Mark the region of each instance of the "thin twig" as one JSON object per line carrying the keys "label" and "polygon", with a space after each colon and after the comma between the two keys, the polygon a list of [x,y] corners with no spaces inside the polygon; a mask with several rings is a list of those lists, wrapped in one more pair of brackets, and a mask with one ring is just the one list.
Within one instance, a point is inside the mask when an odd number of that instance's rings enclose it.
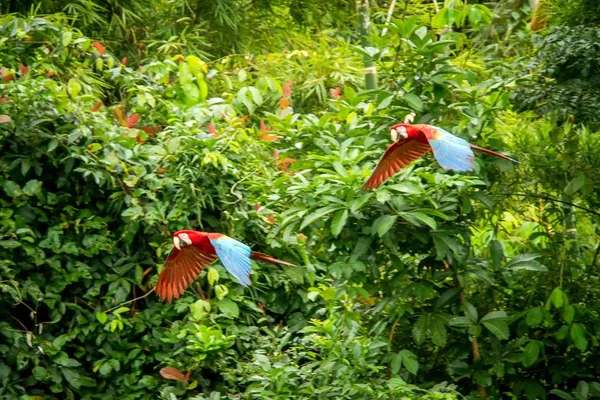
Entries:
{"label": "thin twig", "polygon": [[123,305],[131,303],[144,298],[148,296],[155,291],[155,288],[153,288],[145,294],[141,296],[135,298],[131,300],[126,301],[116,306],[105,311],[103,312],[108,313],[123,306]]}
{"label": "thin twig", "polygon": [[393,324],[389,335],[389,343],[391,344],[393,339],[394,333],[395,335],[395,330],[397,326],[400,321],[400,317],[398,317]]}
{"label": "thin twig", "polygon": [[389,7],[386,18],[385,24],[386,26],[382,29],[381,36],[384,36],[387,32],[388,30],[387,25],[389,25],[391,21],[391,20],[394,10],[396,4],[396,0],[392,0]]}
{"label": "thin twig", "polygon": [[589,213],[600,217],[600,213],[599,213],[588,208],[555,198],[548,196],[544,196],[522,193],[499,193],[495,195],[512,196],[529,197],[547,200],[571,206],[580,209]]}

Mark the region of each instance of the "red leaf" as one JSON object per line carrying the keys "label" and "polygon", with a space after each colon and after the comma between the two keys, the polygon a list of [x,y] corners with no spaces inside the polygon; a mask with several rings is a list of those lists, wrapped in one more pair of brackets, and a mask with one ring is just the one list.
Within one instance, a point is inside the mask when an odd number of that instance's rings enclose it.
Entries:
{"label": "red leaf", "polygon": [[177,369],[173,367],[165,367],[160,370],[160,372],[161,376],[167,379],[174,380],[181,382],[185,382],[186,380],[184,375]]}
{"label": "red leaf", "polygon": [[2,104],[10,102],[10,99],[5,97],[0,97],[0,104]]}
{"label": "red leaf", "polygon": [[264,314],[266,311],[264,305],[261,303],[257,303],[257,305],[262,311]]}
{"label": "red leaf", "polygon": [[14,74],[6,74],[8,75],[4,75],[2,79],[4,83],[6,83],[10,81],[14,78]]}
{"label": "red leaf", "polygon": [[48,78],[51,78],[55,76],[55,72],[51,70],[51,71],[48,72],[47,75]]}
{"label": "red leaf", "polygon": [[282,95],[283,99],[287,99],[291,97],[292,93],[293,79],[290,79],[288,82],[283,85],[282,84],[282,88],[283,94]]}
{"label": "red leaf", "polygon": [[290,106],[290,102],[286,99],[282,98],[283,99],[279,99],[279,103],[280,109],[285,109]]}
{"label": "red leaf", "polygon": [[28,67],[26,66],[21,65],[19,68],[20,68],[21,75],[25,75],[27,73],[28,69]]}
{"label": "red leaf", "polygon": [[100,42],[94,41],[92,44],[93,47],[95,47],[97,51],[101,54],[105,54],[105,48]]}
{"label": "red leaf", "polygon": [[300,242],[305,242],[307,238],[307,236],[301,233],[300,233],[296,235],[298,236],[297,237]]}
{"label": "red leaf", "polygon": [[211,123],[208,126],[208,130],[209,134],[210,134],[215,137],[217,136],[216,129],[216,128],[215,124]]}
{"label": "red leaf", "polygon": [[132,115],[127,119],[127,127],[132,128],[134,128],[137,124],[137,122],[140,116],[138,113],[136,113]]}
{"label": "red leaf", "polygon": [[274,158],[277,164],[279,163],[279,153],[277,149],[274,149],[273,152],[274,154]]}
{"label": "red leaf", "polygon": [[146,126],[141,129],[148,134],[153,135],[157,133],[157,130],[154,128],[150,126]]}
{"label": "red leaf", "polygon": [[335,99],[339,99],[341,91],[341,88],[339,87],[335,88],[331,88],[330,91],[331,96]]}
{"label": "red leaf", "polygon": [[124,66],[125,64],[126,66],[128,59],[127,57],[123,57],[121,62]]}
{"label": "red leaf", "polygon": [[91,112],[95,112],[99,110],[103,105],[103,103],[104,102],[100,101],[91,108]]}
{"label": "red leaf", "polygon": [[184,378],[186,382],[189,381],[190,376],[191,374],[191,370],[186,373]]}
{"label": "red leaf", "polygon": [[267,216],[267,222],[272,225],[273,224],[275,224],[275,218],[273,214],[271,214]]}
{"label": "red leaf", "polygon": [[281,136],[268,134],[267,133],[263,133],[258,135],[259,139],[266,142],[270,142],[278,140],[284,137]]}
{"label": "red leaf", "polygon": [[261,120],[260,123],[260,130],[263,132],[268,132],[270,131],[267,127],[263,120]]}
{"label": "red leaf", "polygon": [[258,203],[254,205],[254,209],[255,211],[259,211],[261,207]]}
{"label": "red leaf", "polygon": [[139,144],[143,144],[145,141],[144,137],[141,135],[140,134],[138,130],[138,134],[136,136],[136,142]]}

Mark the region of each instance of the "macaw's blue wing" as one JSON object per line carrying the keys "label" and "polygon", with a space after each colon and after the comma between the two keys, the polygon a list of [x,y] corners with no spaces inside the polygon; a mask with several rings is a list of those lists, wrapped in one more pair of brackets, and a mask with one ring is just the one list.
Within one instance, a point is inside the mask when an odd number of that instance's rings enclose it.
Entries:
{"label": "macaw's blue wing", "polygon": [[220,260],[229,273],[235,277],[243,286],[247,286],[251,285],[250,277],[251,267],[250,255],[251,251],[250,247],[238,241],[227,236],[223,235],[215,239],[210,239],[211,244],[213,245]]}
{"label": "macaw's blue wing", "polygon": [[474,170],[474,154],[469,143],[463,139],[456,136],[438,127],[434,127],[437,131],[436,137],[429,136],[428,140],[433,152],[435,158],[442,168],[462,172]]}

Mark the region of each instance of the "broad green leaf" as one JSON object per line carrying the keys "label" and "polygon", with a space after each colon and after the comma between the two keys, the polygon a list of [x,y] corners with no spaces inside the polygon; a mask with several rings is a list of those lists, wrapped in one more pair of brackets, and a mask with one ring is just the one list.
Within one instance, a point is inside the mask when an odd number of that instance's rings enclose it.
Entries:
{"label": "broad green leaf", "polygon": [[104,312],[97,312],[96,315],[97,320],[102,324],[105,324],[107,320],[107,314]]}
{"label": "broad green leaf", "polygon": [[565,188],[564,190],[565,194],[566,194],[570,196],[576,193],[577,192],[585,185],[586,179],[585,175],[581,172],[579,172],[568,184]]}
{"label": "broad green leaf", "polygon": [[504,258],[504,254],[503,247],[501,242],[497,240],[492,240],[489,244],[489,249],[493,265],[496,268],[500,266]]}
{"label": "broad green leaf", "polygon": [[391,357],[391,371],[392,375],[396,375],[399,373],[402,363],[402,358],[400,354],[399,353],[397,354],[393,354]]}
{"label": "broad green leaf", "polygon": [[566,305],[562,310],[562,317],[564,321],[568,324],[572,324],[575,314],[575,307],[572,305]]}
{"label": "broad green leaf", "polygon": [[470,319],[466,317],[455,317],[449,321],[448,324],[449,326],[463,328],[472,325],[472,323]]}
{"label": "broad green leaf", "polygon": [[429,318],[423,315],[417,319],[417,320],[413,326],[412,333],[413,338],[416,344],[420,345],[425,341],[426,335],[427,326]]}
{"label": "broad green leaf", "polygon": [[17,183],[13,181],[8,180],[3,184],[3,189],[7,196],[12,197],[16,197],[22,194],[20,187]]}
{"label": "broad green leaf", "polygon": [[509,328],[506,322],[502,320],[498,319],[491,319],[491,320],[483,322],[482,323],[487,329],[497,337],[502,340],[508,340],[510,333]]}
{"label": "broad green leaf", "polygon": [[584,381],[579,381],[579,382],[576,389],[577,393],[581,398],[586,399],[588,398],[589,392],[589,385]]}
{"label": "broad green leaf", "polygon": [[527,368],[531,366],[538,360],[540,349],[539,345],[537,341],[530,341],[525,347],[523,353],[522,360],[523,366]]}
{"label": "broad green leaf", "polygon": [[570,328],[570,336],[574,343],[576,348],[582,351],[585,351],[588,345],[588,341],[586,337],[585,327],[581,324],[575,323]]}
{"label": "broad green leaf", "polygon": [[415,354],[408,350],[400,350],[399,354],[402,360],[402,363],[409,373],[416,375],[418,371],[419,367],[419,363]]}
{"label": "broad green leaf", "polygon": [[568,393],[558,389],[553,389],[548,392],[549,394],[553,394],[561,398],[561,399],[570,400],[575,400],[573,396],[572,396]]}
{"label": "broad green leaf", "polygon": [[431,339],[434,344],[440,347],[444,347],[446,344],[446,340],[447,332],[446,328],[444,324],[444,320],[439,316],[432,316],[430,319],[430,326],[428,327],[431,334]]}
{"label": "broad green leaf", "polygon": [[68,81],[67,87],[68,87],[69,94],[70,94],[72,98],[76,98],[82,90],[82,86],[76,79],[72,78]]}
{"label": "broad green leaf", "polygon": [[532,327],[536,327],[540,324],[541,324],[544,319],[544,311],[543,307],[536,307],[529,310],[528,311],[526,315],[526,322],[528,326]]}
{"label": "broad green leaf", "polygon": [[215,283],[218,282],[219,278],[219,272],[214,268],[209,268],[211,267],[208,268],[207,279],[208,281],[210,286],[214,286]]}
{"label": "broad green leaf", "polygon": [[217,306],[224,316],[231,318],[237,318],[239,315],[239,309],[238,305],[234,301],[227,297],[217,301]]}
{"label": "broad green leaf", "polygon": [[499,319],[504,320],[509,317],[508,316],[505,311],[492,311],[484,316],[483,318],[482,316],[481,322],[492,320],[497,320]]}
{"label": "broad green leaf", "polygon": [[378,237],[383,237],[392,227],[396,221],[398,217],[397,215],[385,215],[378,218],[374,221],[372,229],[380,236]]}
{"label": "broad green leaf", "polygon": [[36,195],[41,191],[42,187],[42,182],[38,180],[32,179],[34,180],[29,180],[22,189],[24,193],[30,196]]}
{"label": "broad green leaf", "polygon": [[505,269],[516,271],[522,270],[542,272],[546,272],[548,271],[547,267],[534,260],[540,257],[540,255],[524,254],[513,257],[505,266]]}
{"label": "broad green leaf", "polygon": [[419,112],[423,111],[424,105],[421,99],[416,95],[411,93],[406,93],[403,98],[412,109]]}
{"label": "broad green leaf", "polygon": [[439,309],[439,308],[443,307],[449,303],[454,299],[457,298],[460,293],[462,289],[458,288],[453,288],[446,290],[437,300],[434,306],[435,309]]}
{"label": "broad green leaf", "polygon": [[330,205],[318,209],[307,215],[304,219],[299,229],[302,230],[310,224],[327,215],[343,208],[343,206],[339,205]]}
{"label": "broad green leaf", "polygon": [[416,212],[405,212],[401,213],[402,217],[412,224],[418,226],[422,226],[422,223],[426,224],[433,230],[437,229],[437,224],[435,220],[427,215],[422,213]]}
{"label": "broad green leaf", "polygon": [[333,219],[331,227],[331,231],[334,237],[338,237],[346,223],[348,218],[348,209],[344,209],[337,212]]}

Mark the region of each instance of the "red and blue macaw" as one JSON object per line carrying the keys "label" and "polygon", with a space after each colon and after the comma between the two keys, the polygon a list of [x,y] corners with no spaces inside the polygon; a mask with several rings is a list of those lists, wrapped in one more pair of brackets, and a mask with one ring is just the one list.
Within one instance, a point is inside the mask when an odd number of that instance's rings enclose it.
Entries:
{"label": "red and blue macaw", "polygon": [[232,275],[245,287],[250,285],[251,259],[294,267],[295,265],[269,256],[259,252],[252,251],[250,247],[234,239],[220,233],[210,233],[191,230],[181,230],[173,234],[173,241],[174,247],[168,256],[157,282],[156,291],[162,301],[166,300],[170,303],[173,298],[177,299],[183,294],[185,290],[199,275],[204,268],[219,258],[226,270]]}
{"label": "red and blue macaw", "polygon": [[394,143],[388,147],[372,174],[362,188],[367,189],[373,189],[379,186],[386,180],[406,166],[431,151],[442,168],[461,172],[474,170],[474,155],[472,149],[483,152],[515,163],[519,162],[506,156],[470,143],[438,127],[424,124],[397,124],[391,127],[391,136]]}

